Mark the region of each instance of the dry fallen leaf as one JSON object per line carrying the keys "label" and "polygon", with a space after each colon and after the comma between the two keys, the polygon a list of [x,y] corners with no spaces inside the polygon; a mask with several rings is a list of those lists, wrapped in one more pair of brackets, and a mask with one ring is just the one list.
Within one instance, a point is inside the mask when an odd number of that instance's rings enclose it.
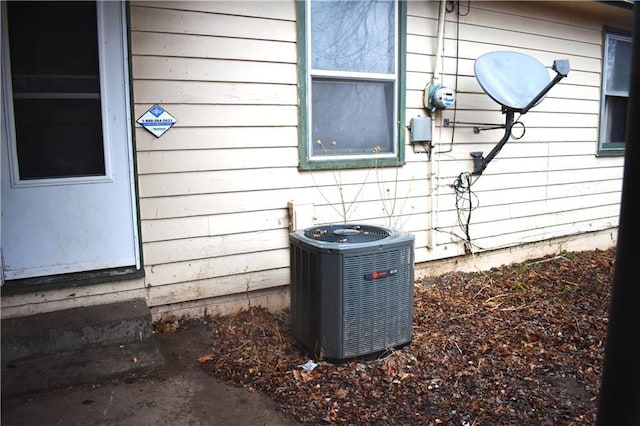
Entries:
{"label": "dry fallen leaf", "polygon": [[314,373],[310,371],[303,371],[295,370],[294,369],[293,374],[296,380],[300,382],[305,383],[313,379],[314,377]]}
{"label": "dry fallen leaf", "polygon": [[340,388],[335,392],[335,396],[340,399],[342,399],[346,398],[348,394],[348,390],[344,389],[345,388]]}
{"label": "dry fallen leaf", "polygon": [[198,357],[197,360],[199,363],[203,363],[208,361],[212,361],[214,358],[213,354],[203,354]]}
{"label": "dry fallen leaf", "polygon": [[292,336],[289,312],[272,312],[257,306],[228,315],[207,318],[215,344],[211,353],[198,358],[203,369],[230,384],[265,393],[276,401],[282,410],[300,424],[344,423],[351,424],[377,424],[526,425],[589,425],[594,423],[606,334],[608,305],[615,254],[613,250],[581,252],[547,258],[543,261],[508,265],[477,273],[453,273],[419,279],[415,283],[413,311],[413,341],[378,358],[337,363],[321,362],[318,368],[308,372],[299,368],[310,358]]}

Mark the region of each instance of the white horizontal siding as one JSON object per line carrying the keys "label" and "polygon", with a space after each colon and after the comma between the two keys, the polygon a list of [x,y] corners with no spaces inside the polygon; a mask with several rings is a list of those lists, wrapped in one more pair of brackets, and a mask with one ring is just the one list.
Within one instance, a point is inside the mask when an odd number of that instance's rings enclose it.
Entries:
{"label": "white horizontal siding", "polygon": [[295,84],[296,72],[296,64],[284,63],[259,62],[206,58],[191,58],[157,57],[138,56],[132,59],[133,72],[143,79],[149,79],[191,81],[218,81],[260,83]]}
{"label": "white horizontal siding", "polygon": [[[298,104],[295,2],[166,2],[132,2],[131,13],[135,116],[139,116],[154,103],[160,103],[178,120],[175,126],[159,139],[138,127],[136,131],[140,203],[147,297],[152,306],[191,302],[287,285],[288,281],[288,228],[287,202],[313,206],[313,217],[303,219],[310,224],[341,221],[347,208],[347,220],[400,227],[415,235],[416,260],[423,261],[463,254],[455,224],[458,216],[451,184],[461,172],[472,170],[470,151],[489,151],[502,136],[500,129],[474,134],[471,127],[442,127],[442,119],[502,123],[501,108],[484,94],[474,78],[473,63],[480,54],[501,49],[528,53],[548,65],[556,58],[570,59],[571,75],[549,93],[544,101],[521,119],[527,130],[520,141],[510,141],[472,188],[481,204],[472,214],[471,233],[478,248],[489,249],[615,226],[621,175],[621,159],[595,157],[598,122],[602,22],[585,15],[579,20],[544,5],[509,2],[473,2],[457,29],[454,15],[447,13],[442,82],[458,89],[457,107],[435,115],[434,151],[432,160],[407,146],[406,165],[398,169],[299,172],[298,167]],[[423,89],[430,80],[434,61],[439,2],[408,2],[406,118],[427,114],[422,105]]]}
{"label": "white horizontal siding", "polygon": [[[500,124],[505,121],[499,106],[484,93],[475,79],[473,67],[478,56],[498,49],[527,53],[549,67],[554,59],[569,59],[571,73],[549,92],[543,102],[519,119],[527,128],[521,140],[510,140],[472,187],[475,207],[469,229],[475,251],[489,250],[617,227],[623,159],[596,157],[601,72],[603,27],[630,28],[632,16],[624,10],[597,2],[470,2],[467,15],[446,14],[441,83],[457,89],[456,107],[434,114],[433,156],[414,152],[407,144],[406,165],[393,169],[300,172],[298,168],[298,79],[295,1],[135,1],[130,3],[131,67],[135,118],[140,116],[152,105],[159,102],[178,122],[160,138],[135,125],[138,185],[145,278],[77,288],[72,296],[67,289],[2,299],[2,308],[10,307],[16,314],[74,306],[80,300],[90,304],[141,297],[161,312],[171,312],[170,306],[186,306],[281,287],[289,283],[288,202],[312,207],[304,223],[331,223],[345,220],[400,227],[415,235],[415,259],[420,262],[464,255],[459,218],[452,184],[461,173],[472,171],[471,151],[489,152],[502,137],[502,129],[474,133],[471,126],[443,127],[443,119]],[[440,1],[412,1],[408,2],[406,66],[406,117],[424,116],[423,91],[433,76]]]}
{"label": "white horizontal siding", "polygon": [[200,35],[186,34],[137,32],[132,34],[131,41],[136,47],[137,55],[186,58],[223,59],[231,60],[271,62],[276,63],[297,63],[295,43],[285,43],[266,40],[245,39]]}
{"label": "white horizontal siding", "polygon": [[[330,203],[335,205],[341,203],[341,191],[334,185],[325,188],[319,187],[308,187],[262,190],[247,190],[240,192],[215,192],[215,187],[209,193],[201,194],[143,198],[140,200],[141,208],[141,215],[143,219],[160,219],[240,212],[245,212],[277,209],[286,207],[288,201],[292,200],[300,202]],[[379,199],[381,189],[377,183],[369,183],[361,191],[361,184],[343,185],[342,193],[346,205],[354,201],[358,202]],[[426,185],[409,181],[405,183],[400,183],[401,187],[398,191],[399,197],[409,193],[423,196],[427,195]],[[387,191],[385,186],[382,191]]]}
{"label": "white horizontal siding", "polygon": [[271,0],[267,2],[260,0],[216,0],[215,2],[178,0],[179,1],[162,1],[153,4],[153,7],[166,9],[181,10],[185,10],[193,12],[200,12],[252,17],[256,17],[264,19],[269,19],[289,21],[293,21],[295,13],[295,6],[291,1],[285,0]]}
{"label": "white horizontal siding", "polygon": [[248,127],[174,127],[159,139],[147,131],[136,131],[136,142],[139,152],[156,151],[196,150],[205,149],[244,148],[291,147],[297,147],[297,127],[281,127],[256,126]]}
{"label": "white horizontal siding", "polygon": [[184,104],[220,104],[227,105],[231,104],[242,105],[297,105],[297,90],[295,86],[289,85],[244,83],[185,81],[170,82],[154,80],[136,82],[136,89],[147,96],[136,100],[143,103]]}
{"label": "white horizontal siding", "polygon": [[[296,161],[289,158],[290,148],[267,149],[233,150],[229,155],[225,150],[221,150],[220,158],[206,158],[201,161],[195,161],[198,152],[193,153],[193,167],[190,171],[179,167],[173,167],[169,160],[172,156],[173,152],[161,152],[163,158],[155,163],[155,171],[146,173],[138,178],[143,182],[144,192],[140,194],[142,198],[152,197],[209,193],[213,190],[220,193],[278,189],[283,189],[283,182],[287,183],[286,187],[303,189],[313,187],[319,191],[324,190],[339,192],[336,185],[336,180],[347,186],[373,185],[376,189],[379,185],[389,189],[395,186],[396,179],[392,169],[373,169],[368,173],[354,170],[342,171],[339,175],[328,172],[316,172],[299,174],[296,167],[284,167]],[[421,185],[418,180],[427,178],[424,164],[416,162],[407,164],[403,175],[399,175],[397,180],[400,186],[411,185],[416,180],[415,186]],[[274,151],[285,159],[278,161],[265,156],[264,151]],[[269,160],[271,164],[267,167],[257,161],[261,158]],[[180,154],[175,157],[181,159]]]}
{"label": "white horizontal siding", "polygon": [[271,148],[223,149],[219,149],[179,151],[153,151],[141,153],[138,158],[139,170],[140,175],[163,173],[188,172],[220,170],[253,169],[259,169],[266,166],[272,168],[290,166],[297,161],[297,149],[288,147],[284,148]]}
{"label": "white horizontal siding", "polygon": [[202,259],[198,259],[148,266],[145,281],[152,286],[171,285],[179,283],[244,274],[251,272],[256,273],[268,270],[288,267],[289,261],[288,247],[277,250],[262,251],[248,254],[239,254]]}
{"label": "white horizontal siding", "polygon": [[189,302],[284,285],[288,283],[288,220],[286,206],[293,194],[287,187],[297,176],[297,69],[295,3],[291,1],[261,2],[212,2],[132,2],[131,17],[132,73],[136,117],[158,102],[178,120],[173,128],[159,139],[140,128],[136,128],[140,205],[147,299],[152,306]]}
{"label": "white horizontal siding", "polygon": [[[297,122],[297,107],[293,106],[269,105],[200,105],[166,105],[166,109],[175,117],[177,122],[174,126],[181,127],[186,127],[247,126],[295,126]],[[135,108],[136,116],[142,115],[152,105],[142,105]]]}
{"label": "white horizontal siding", "polygon": [[[474,224],[490,224],[495,221],[502,223],[503,220],[543,216],[556,213],[561,209],[565,212],[595,207],[612,206],[618,205],[620,200],[616,193],[598,192],[588,194],[572,193],[568,191],[561,197],[556,189],[555,194],[550,194],[545,187],[514,190],[506,190],[494,195],[495,199],[487,199],[487,205],[480,204],[480,208],[473,211],[472,218]],[[442,217],[446,217],[447,212],[452,216],[457,212],[452,209],[448,212],[441,209]],[[544,219],[552,222],[556,216]],[[485,199],[484,194],[477,194]],[[502,226],[500,231],[505,232]]]}
{"label": "white horizontal siding", "polygon": [[131,11],[131,22],[132,30],[137,31],[184,34],[231,37],[249,39],[295,42],[295,9],[289,5],[281,18],[277,19],[268,16],[269,5],[265,2],[254,2],[252,9],[255,10],[254,16],[243,16],[230,14],[225,10],[227,5],[234,2],[211,2],[206,11],[201,8],[203,2],[175,2],[166,4],[160,0],[159,2],[137,2],[132,4]]}
{"label": "white horizontal siding", "polygon": [[282,229],[288,222],[287,212],[283,209],[276,209],[272,210],[263,210],[255,212],[237,212],[226,214],[218,214],[207,216],[177,217],[165,219],[145,220],[142,224],[146,242],[175,240],[216,235],[220,236],[244,232],[248,233],[276,229]]}
{"label": "white horizontal siding", "polygon": [[155,265],[200,259],[214,258],[232,255],[247,254],[286,248],[286,228],[281,228],[273,230],[259,230],[234,234],[220,235],[155,242],[148,242],[145,247],[145,259],[147,263]]}
{"label": "white horizontal siding", "polygon": [[[448,12],[445,36],[442,83],[457,88],[456,108],[436,114],[436,151],[447,151],[442,154],[434,154],[434,174],[437,212],[435,216],[436,244],[435,253],[460,254],[462,250],[451,250],[451,242],[459,241],[464,232],[456,225],[459,219],[455,198],[451,185],[461,172],[470,172],[473,167],[470,151],[489,152],[503,136],[503,129],[473,132],[472,126],[442,127],[444,118],[460,121],[503,124],[504,118],[499,106],[484,93],[475,79],[473,67],[475,59],[481,55],[496,50],[516,51],[533,56],[549,67],[554,59],[569,59],[571,66],[570,75],[553,88],[542,102],[519,119],[527,129],[521,140],[510,140],[472,187],[475,209],[471,215],[470,233],[477,250],[486,250],[617,226],[622,170],[622,158],[600,158],[596,156],[600,101],[602,30],[605,25],[624,23],[628,29],[631,22],[629,13],[623,20],[617,8],[595,5],[596,13],[584,6],[574,9],[559,4],[528,2],[475,2],[470,3],[469,14],[459,17],[460,25],[456,28],[456,15]],[[430,81],[435,49],[434,29],[437,6],[428,2],[419,6],[410,2],[410,24],[418,27],[409,29],[407,65],[407,117],[422,114],[423,87]],[[513,134],[518,134],[523,130],[516,127]]]}
{"label": "white horizontal siding", "polygon": [[[197,279],[186,282],[176,282],[175,280],[164,285],[149,285],[147,299],[152,306],[169,305],[174,305],[181,302],[188,302],[237,294],[248,294],[253,291],[272,288],[289,281],[289,271],[287,267],[276,269],[270,269],[253,272],[240,273],[201,279]],[[175,274],[180,277],[183,271],[176,266]]]}

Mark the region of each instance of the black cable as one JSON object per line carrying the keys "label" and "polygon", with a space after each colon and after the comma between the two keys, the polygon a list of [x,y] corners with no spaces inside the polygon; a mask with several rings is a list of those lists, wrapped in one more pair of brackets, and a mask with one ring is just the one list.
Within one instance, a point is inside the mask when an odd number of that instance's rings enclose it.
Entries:
{"label": "black cable", "polygon": [[[459,64],[459,44],[460,38],[459,33],[460,27],[459,13],[456,14],[456,51],[455,74],[454,90],[457,95],[458,90]],[[449,147],[447,150],[434,152],[437,154],[447,153],[452,152],[455,136],[455,124],[452,128],[452,132]],[[447,1],[446,6],[446,11],[450,13],[454,10],[455,6],[454,2]],[[456,120],[457,114],[457,106],[454,102],[453,113],[453,122],[457,121]],[[451,9],[448,8],[451,3]]]}
{"label": "black cable", "polygon": [[[455,204],[458,218],[457,221],[457,226],[461,228],[465,236],[461,237],[451,230],[451,233],[465,242],[465,252],[470,253],[473,245],[471,238],[470,231],[471,213],[479,206],[479,201],[476,194],[472,191],[471,187],[478,180],[479,175],[471,182],[471,173],[465,172],[459,175],[454,182],[453,187],[456,195]],[[460,1],[456,0],[454,1],[447,1],[445,5],[447,13],[450,13],[457,9],[456,18],[456,54],[454,91],[458,92],[459,76],[460,16],[467,16],[470,12],[470,0],[466,1],[466,12],[462,12]],[[455,138],[455,125],[452,129],[450,145],[448,149],[444,151],[437,151],[438,154],[452,151]],[[457,105],[453,106],[453,120],[455,123],[457,116]],[[463,215],[466,211],[466,221]],[[476,201],[474,206],[474,197]],[[524,132],[520,137],[524,136]],[[468,207],[464,206],[468,203]],[[436,231],[441,231],[437,228]]]}
{"label": "black cable", "polygon": [[[510,137],[514,139],[514,140],[518,140],[525,136],[526,131],[526,127],[524,123],[520,121],[519,120],[522,115],[521,113],[513,123],[511,128]],[[513,133],[513,128],[517,125],[521,126],[522,132],[519,136],[515,136]]]}
{"label": "black cable", "polygon": [[461,13],[461,9],[460,4],[461,3],[463,2],[458,1],[458,16],[467,16],[470,12],[470,1],[472,0],[467,0],[466,12],[465,13]]}
{"label": "black cable", "polygon": [[467,0],[466,5],[466,12],[462,14],[460,4],[463,3],[459,0],[448,0],[446,3],[446,10],[449,14],[455,10],[457,5],[457,14],[460,16],[466,16],[469,14],[470,10],[470,0]]}
{"label": "black cable", "polygon": [[[464,172],[459,175],[454,182],[453,186],[456,197],[455,205],[458,217],[457,226],[461,228],[465,234],[464,238],[460,238],[465,242],[465,252],[470,254],[472,245],[470,231],[471,213],[478,207],[479,203],[477,196],[470,188],[477,179],[477,177],[472,183],[470,173]],[[466,213],[466,218],[464,218],[464,213]],[[474,198],[476,202],[474,206]]]}
{"label": "black cable", "polygon": [[470,234],[469,229],[471,218],[471,213],[473,209],[472,207],[471,194],[471,186],[469,183],[467,190],[468,190],[469,200],[469,207],[468,211],[467,220],[465,224],[465,230],[466,240],[468,244],[468,245],[465,246],[465,250],[467,253],[471,252],[470,241],[471,243],[471,238]]}
{"label": "black cable", "polygon": [[446,3],[446,11],[449,13],[453,12],[455,9],[455,1],[449,0]]}

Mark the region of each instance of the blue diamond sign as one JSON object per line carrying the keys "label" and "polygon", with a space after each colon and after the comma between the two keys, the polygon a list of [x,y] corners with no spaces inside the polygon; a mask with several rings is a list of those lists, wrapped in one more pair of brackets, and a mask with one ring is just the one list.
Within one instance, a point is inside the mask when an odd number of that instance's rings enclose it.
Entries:
{"label": "blue diamond sign", "polygon": [[163,134],[177,122],[175,118],[160,106],[156,104],[135,121],[158,138]]}

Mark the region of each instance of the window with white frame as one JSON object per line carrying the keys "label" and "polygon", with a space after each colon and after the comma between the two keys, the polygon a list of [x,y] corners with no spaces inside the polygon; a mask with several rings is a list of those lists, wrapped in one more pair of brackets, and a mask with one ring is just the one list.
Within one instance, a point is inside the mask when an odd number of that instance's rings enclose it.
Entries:
{"label": "window with white frame", "polygon": [[402,105],[404,101],[403,63],[400,59],[404,53],[404,23],[406,16],[403,3],[392,0],[375,1],[364,0],[360,1],[314,1],[298,2],[299,47],[301,104],[300,109],[300,166],[304,169],[319,168],[364,167],[370,165],[400,165],[404,160],[404,132],[400,131],[404,116]]}
{"label": "window with white frame", "polygon": [[599,142],[598,151],[600,155],[621,155],[624,151],[624,146],[626,130],[627,110],[630,80],[631,58],[631,37],[617,33],[609,32],[605,34],[602,79]]}

